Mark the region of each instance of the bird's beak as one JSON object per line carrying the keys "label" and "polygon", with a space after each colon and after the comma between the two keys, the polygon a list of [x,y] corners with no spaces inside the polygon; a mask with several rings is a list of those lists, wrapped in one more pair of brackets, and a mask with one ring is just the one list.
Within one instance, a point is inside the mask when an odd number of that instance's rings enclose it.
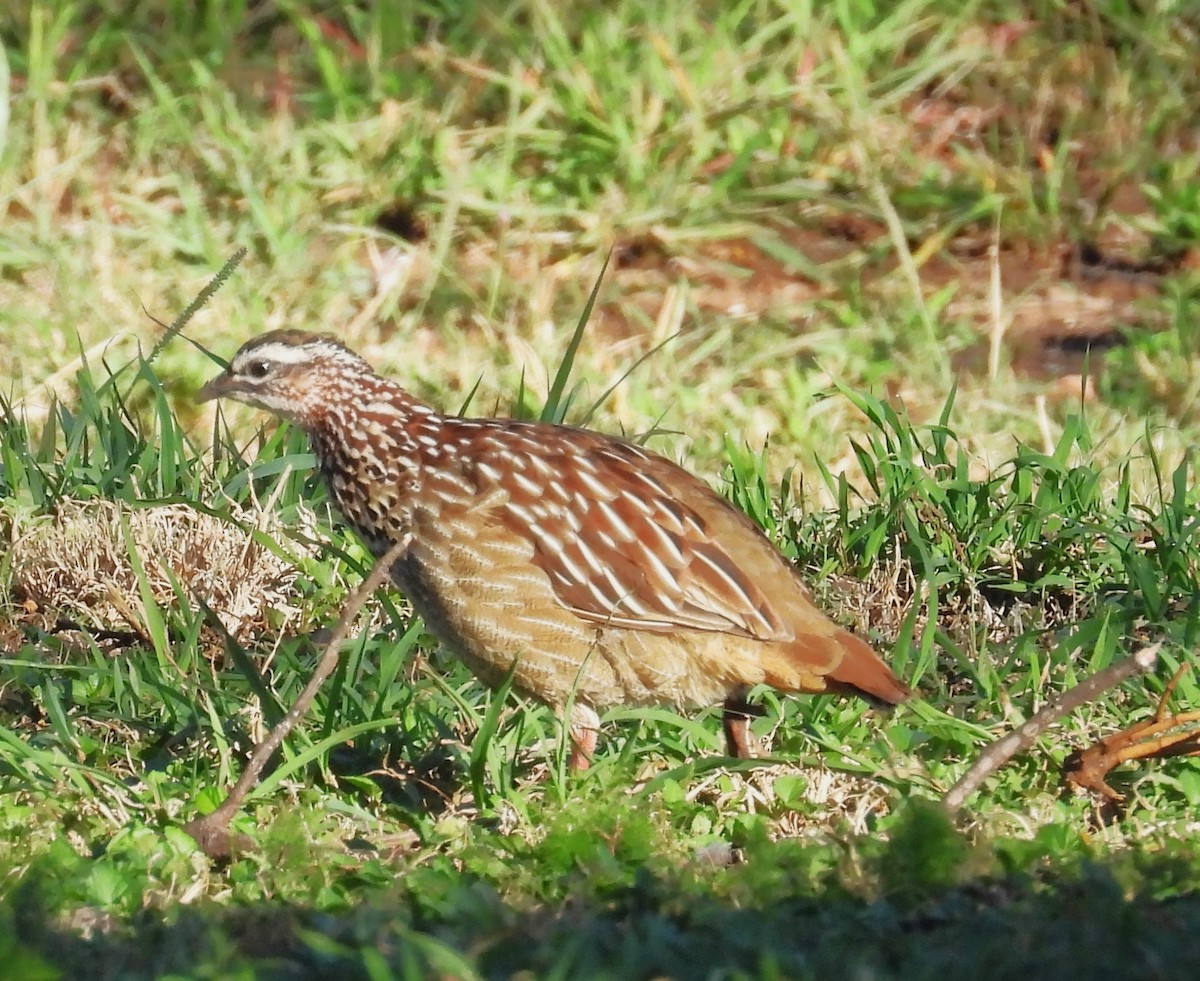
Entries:
{"label": "bird's beak", "polygon": [[224,396],[236,394],[239,388],[235,379],[226,371],[212,379],[201,387],[195,394],[194,399],[198,404]]}

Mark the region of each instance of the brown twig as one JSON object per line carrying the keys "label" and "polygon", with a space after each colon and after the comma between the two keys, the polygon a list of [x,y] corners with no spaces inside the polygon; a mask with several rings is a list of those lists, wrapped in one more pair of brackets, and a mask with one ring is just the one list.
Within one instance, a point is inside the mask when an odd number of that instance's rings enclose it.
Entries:
{"label": "brown twig", "polygon": [[992,773],[1004,765],[1017,753],[1029,747],[1047,729],[1061,718],[1136,674],[1150,672],[1155,666],[1161,642],[1144,648],[1087,678],[1048,703],[1019,728],[986,747],[975,762],[944,796],[943,805],[951,814],[955,813]]}
{"label": "brown twig", "polygon": [[1170,715],[1167,711],[1168,702],[1184,673],[1191,665],[1184,663],[1166,686],[1153,716],[1134,723],[1115,733],[1102,737],[1086,748],[1072,753],[1064,763],[1064,778],[1070,783],[1107,800],[1110,806],[1119,809],[1125,797],[1107,783],[1106,777],[1116,767],[1132,760],[1200,755],[1200,728],[1183,729],[1200,721],[1200,711],[1191,711]]}
{"label": "brown twig", "polygon": [[1167,717],[1166,710],[1169,702],[1183,675],[1190,669],[1191,665],[1185,662],[1181,664],[1165,687],[1156,710],[1154,718],[1155,722],[1161,722]]}
{"label": "brown twig", "polygon": [[1083,750],[1072,753],[1064,764],[1064,778],[1079,788],[1090,791],[1119,807],[1125,797],[1106,782],[1108,773],[1119,765],[1139,759],[1200,755],[1200,730],[1168,731],[1177,727],[1200,721],[1200,712],[1189,712],[1160,721],[1143,721],[1110,736],[1103,737]]}
{"label": "brown twig", "polygon": [[257,782],[266,763],[309,708],[319,688],[335,668],[341,648],[346,640],[353,622],[367,600],[383,582],[393,564],[408,546],[408,538],[401,538],[375,564],[367,577],[350,596],[313,675],[293,706],[255,750],[232,791],[217,809],[184,825],[184,829],[210,858],[226,858],[248,846],[243,836],[233,838],[228,830],[230,822],[241,806],[245,797]]}

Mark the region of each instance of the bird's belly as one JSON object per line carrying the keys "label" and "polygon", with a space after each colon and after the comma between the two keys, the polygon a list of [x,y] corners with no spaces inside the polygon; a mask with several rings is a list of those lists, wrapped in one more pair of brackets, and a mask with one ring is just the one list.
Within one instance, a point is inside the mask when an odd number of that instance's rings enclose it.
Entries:
{"label": "bird's belly", "polygon": [[551,703],[560,703],[571,688],[596,631],[560,609],[544,610],[527,588],[502,575],[488,575],[485,570],[476,575],[464,575],[417,549],[393,570],[393,578],[425,622],[426,626],[490,688],[500,685],[515,662],[514,683],[521,690]]}
{"label": "bird's belly", "polygon": [[529,561],[527,544],[520,539],[459,535],[443,521],[436,533],[422,533],[408,554],[393,568],[393,578],[432,632],[486,684],[496,688],[512,669],[515,689],[558,708],[572,698],[601,710],[612,705],[674,704],[681,707],[713,704],[746,683],[720,668],[712,672],[710,656],[716,649],[739,661],[741,638],[689,630],[660,633],[604,626],[584,620],[560,604],[546,575]]}

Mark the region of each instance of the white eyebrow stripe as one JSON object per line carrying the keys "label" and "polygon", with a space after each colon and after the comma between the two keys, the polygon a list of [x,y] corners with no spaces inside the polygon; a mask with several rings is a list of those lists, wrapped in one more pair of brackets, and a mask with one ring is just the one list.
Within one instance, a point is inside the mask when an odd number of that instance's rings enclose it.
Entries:
{"label": "white eyebrow stripe", "polygon": [[284,365],[294,365],[312,361],[315,355],[311,345],[291,345],[272,341],[238,353],[229,367],[234,371],[239,371],[258,361],[268,361]]}

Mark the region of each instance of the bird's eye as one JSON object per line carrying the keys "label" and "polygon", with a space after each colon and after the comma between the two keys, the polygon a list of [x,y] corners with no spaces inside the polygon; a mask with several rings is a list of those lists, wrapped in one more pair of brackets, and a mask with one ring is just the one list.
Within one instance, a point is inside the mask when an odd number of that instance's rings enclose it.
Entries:
{"label": "bird's eye", "polygon": [[261,360],[250,363],[246,370],[248,375],[254,379],[263,379],[270,373],[270,364],[266,361]]}

